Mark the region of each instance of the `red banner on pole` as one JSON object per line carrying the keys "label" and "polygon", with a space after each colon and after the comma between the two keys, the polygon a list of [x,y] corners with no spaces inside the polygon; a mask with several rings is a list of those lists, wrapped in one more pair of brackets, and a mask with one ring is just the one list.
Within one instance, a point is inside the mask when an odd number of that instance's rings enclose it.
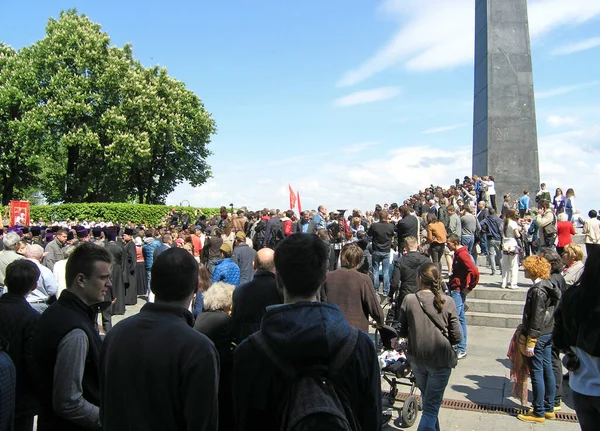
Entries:
{"label": "red banner on pole", "polygon": [[296,204],[296,196],[293,190],[289,184],[288,183],[289,193],[290,205],[290,209],[291,209],[295,208]]}
{"label": "red banner on pole", "polygon": [[11,214],[10,225],[13,226],[19,225],[22,226],[30,226],[30,203],[26,201],[14,201],[14,200],[10,202],[11,208]]}
{"label": "red banner on pole", "polygon": [[302,211],[302,206],[301,204],[299,192],[297,192],[297,202],[299,215]]}

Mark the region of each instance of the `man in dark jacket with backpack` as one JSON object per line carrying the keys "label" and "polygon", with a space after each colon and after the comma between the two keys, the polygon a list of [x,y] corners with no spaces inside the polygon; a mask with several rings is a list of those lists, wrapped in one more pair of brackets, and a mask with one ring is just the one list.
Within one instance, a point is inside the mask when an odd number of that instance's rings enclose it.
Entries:
{"label": "man in dark jacket with backpack", "polygon": [[[379,369],[374,344],[366,334],[351,327],[337,305],[316,302],[316,292],[326,277],[328,250],[320,239],[313,235],[293,234],[282,242],[274,252],[278,286],[283,290],[284,304],[268,307],[259,331],[240,344],[234,352],[233,384],[234,412],[240,430],[280,430],[293,421],[299,421],[303,429],[314,429],[316,418],[322,429],[348,429],[381,430],[381,399]],[[316,408],[319,414],[308,416],[306,410]],[[339,416],[326,413],[326,409],[338,412]]]}

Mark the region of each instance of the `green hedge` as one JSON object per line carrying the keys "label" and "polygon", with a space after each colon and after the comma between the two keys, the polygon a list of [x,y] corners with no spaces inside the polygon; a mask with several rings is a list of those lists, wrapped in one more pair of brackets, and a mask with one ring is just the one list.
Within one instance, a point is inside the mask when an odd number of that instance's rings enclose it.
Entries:
{"label": "green hedge", "polygon": [[187,210],[192,216],[196,208],[208,217],[214,214],[219,214],[219,208],[207,208],[187,207],[160,205],[126,204],[128,203],[81,203],[78,204],[44,205],[31,207],[31,217],[32,223],[42,217],[47,224],[52,220],[62,221],[68,219],[73,220],[76,218],[81,221],[86,218],[90,221],[108,221],[125,223],[129,221],[136,223],[140,223],[145,222],[155,226],[159,224],[166,212],[170,212],[174,208],[180,211]]}

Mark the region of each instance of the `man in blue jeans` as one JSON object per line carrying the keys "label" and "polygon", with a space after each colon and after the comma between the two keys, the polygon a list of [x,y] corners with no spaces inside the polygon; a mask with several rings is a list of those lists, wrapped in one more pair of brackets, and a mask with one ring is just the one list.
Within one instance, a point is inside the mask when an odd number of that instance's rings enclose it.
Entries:
{"label": "man in blue jeans", "polygon": [[392,241],[395,231],[394,225],[388,222],[389,214],[385,209],[380,212],[379,222],[372,224],[367,233],[372,239],[372,262],[371,271],[375,290],[378,291],[379,285],[379,264],[382,263],[383,279],[383,296],[387,297],[390,290],[390,281],[389,260]]}
{"label": "man in blue jeans", "polygon": [[467,296],[477,284],[479,280],[479,271],[469,253],[467,248],[461,244],[460,238],[457,235],[453,234],[447,238],[447,246],[454,254],[452,269],[452,273],[450,277],[449,287],[452,298],[455,302],[462,334],[462,340],[457,346],[457,355],[458,359],[464,359],[467,355],[467,329],[464,305],[466,301]]}

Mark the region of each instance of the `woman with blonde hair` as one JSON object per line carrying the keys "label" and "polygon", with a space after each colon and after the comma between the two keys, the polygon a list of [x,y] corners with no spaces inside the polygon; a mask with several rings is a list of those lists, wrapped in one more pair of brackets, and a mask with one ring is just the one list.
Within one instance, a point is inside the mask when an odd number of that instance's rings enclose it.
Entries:
{"label": "woman with blonde hair", "polygon": [[529,256],[522,263],[525,270],[525,277],[533,282],[532,287],[528,290],[520,329],[521,335],[526,338],[524,351],[530,371],[533,391],[533,409],[529,412],[517,415],[519,420],[532,423],[544,423],[546,419],[555,419],[554,407],[556,390],[555,381],[552,365],[552,332],[554,325],[554,312],[561,295],[560,289],[550,281],[551,265],[546,259],[540,256]]}
{"label": "woman with blonde hair", "polygon": [[232,384],[231,375],[233,364],[233,351],[235,347],[231,321],[232,297],[235,286],[222,282],[216,282],[211,285],[203,295],[204,309],[197,317],[194,325],[194,329],[206,335],[214,344],[219,354],[220,362],[219,398],[219,411],[219,430],[225,430],[235,429],[231,410],[233,406],[231,388]]}
{"label": "woman with blonde hair", "polygon": [[448,383],[452,368],[457,366],[457,356],[453,347],[462,341],[462,336],[456,306],[452,298],[441,292],[441,273],[437,265],[430,263],[424,263],[417,269],[417,283],[420,290],[416,293],[407,295],[401,305],[398,336],[408,338],[408,345],[406,353],[416,379],[416,383],[421,392],[423,411],[418,430],[440,430],[438,416],[445,389]]}
{"label": "woman with blonde hair", "polygon": [[584,268],[583,258],[584,256],[583,250],[579,244],[572,244],[565,246],[562,256],[562,260],[565,265],[565,269],[563,271],[563,275],[567,289],[576,284],[579,280],[583,272]]}

